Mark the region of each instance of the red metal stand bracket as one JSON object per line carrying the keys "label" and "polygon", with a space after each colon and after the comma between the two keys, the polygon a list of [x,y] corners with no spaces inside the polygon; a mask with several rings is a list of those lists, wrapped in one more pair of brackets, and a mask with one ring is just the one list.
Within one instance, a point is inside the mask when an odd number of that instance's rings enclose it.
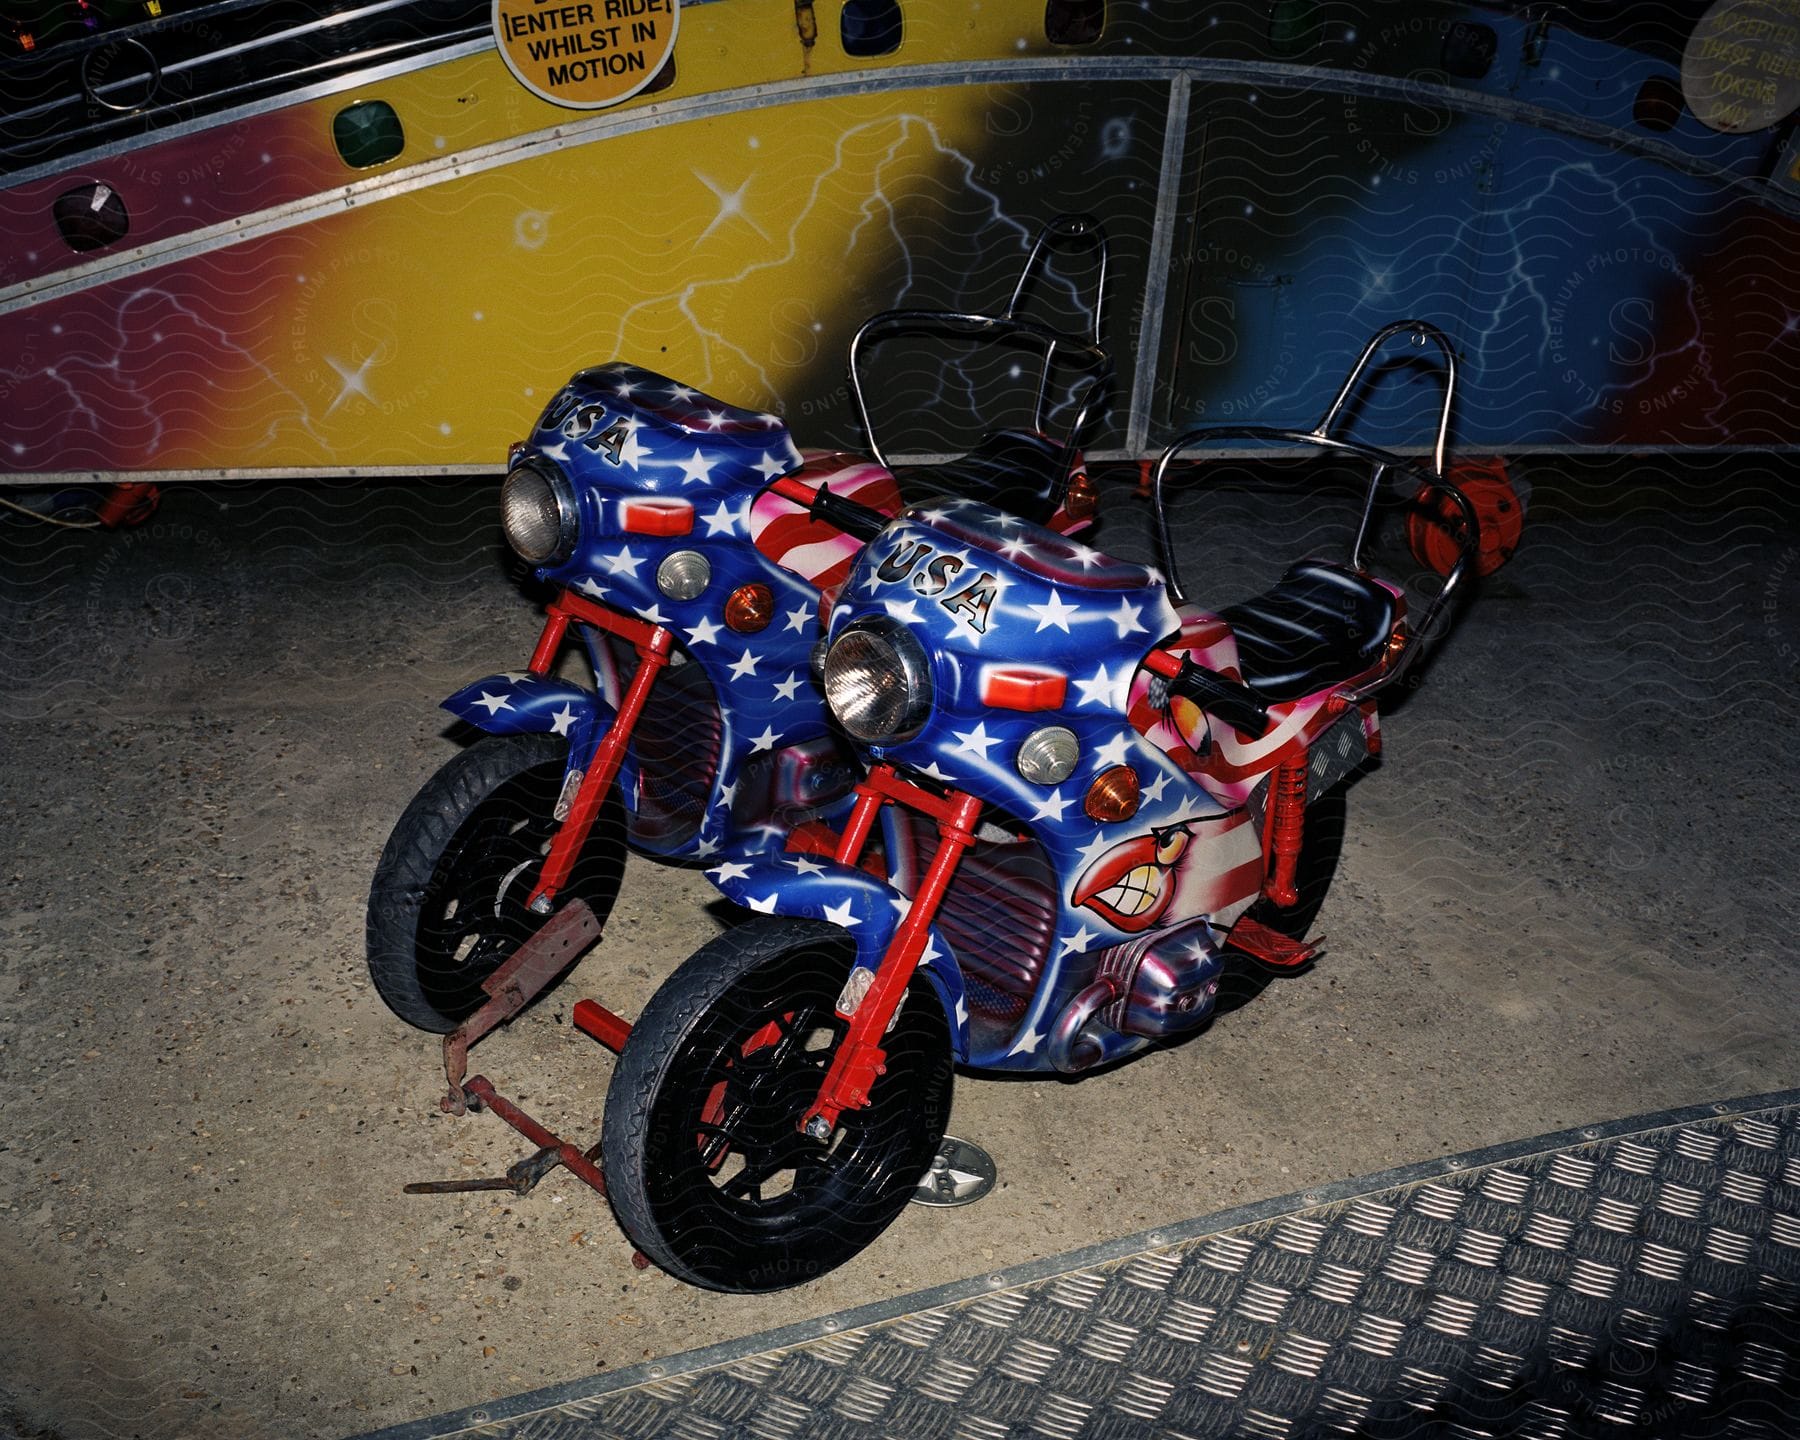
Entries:
{"label": "red metal stand bracket", "polygon": [[556,914],[483,982],[482,989],[491,998],[444,1039],[443,1050],[448,1092],[439,1105],[449,1114],[460,1115],[466,1112],[464,1079],[470,1047],[518,1013],[600,936],[603,928],[590,907],[578,899]]}

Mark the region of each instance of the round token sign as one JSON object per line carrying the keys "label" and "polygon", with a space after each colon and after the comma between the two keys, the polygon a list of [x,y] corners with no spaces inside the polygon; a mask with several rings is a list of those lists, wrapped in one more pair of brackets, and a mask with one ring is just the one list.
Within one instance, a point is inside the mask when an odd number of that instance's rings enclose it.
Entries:
{"label": "round token sign", "polygon": [[492,23],[499,52],[514,76],[536,95],[555,104],[578,109],[601,109],[631,97],[650,83],[671,55],[676,37],[679,0],[494,0]]}
{"label": "round token sign", "polygon": [[1740,134],[1769,127],[1800,106],[1800,0],[1718,0],[1699,20],[1685,48],[1681,72],[1682,90],[1690,109],[1701,122],[1718,131]]}

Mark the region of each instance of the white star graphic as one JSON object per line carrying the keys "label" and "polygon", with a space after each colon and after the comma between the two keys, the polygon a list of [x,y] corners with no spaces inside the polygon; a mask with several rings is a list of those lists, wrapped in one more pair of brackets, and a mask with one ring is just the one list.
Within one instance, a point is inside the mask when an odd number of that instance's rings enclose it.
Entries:
{"label": "white star graphic", "polygon": [[931,761],[920,767],[922,773],[938,781],[945,783],[949,782],[950,777],[942,771],[935,761]]}
{"label": "white star graphic", "polygon": [[751,866],[740,862],[726,862],[707,872],[716,881],[723,882],[744,877],[750,873]]}
{"label": "white star graphic", "polygon": [[671,383],[667,391],[669,398],[684,403],[695,398],[700,393],[680,383]]}
{"label": "white star graphic", "polygon": [[781,475],[787,468],[786,462],[773,458],[768,452],[764,452],[761,460],[754,468],[766,479],[771,480]]}
{"label": "white star graphic", "polygon": [[1094,862],[1099,856],[1107,853],[1116,847],[1117,842],[1108,839],[1097,829],[1091,840],[1077,852],[1083,871]]}
{"label": "white star graphic", "polygon": [[802,605],[793,610],[786,612],[786,622],[785,629],[804,635],[806,627],[814,612],[807,605]]}
{"label": "white star graphic", "polygon": [[1090,568],[1104,558],[1100,552],[1083,544],[1076,543],[1071,546],[1075,560],[1085,568]]}
{"label": "white star graphic", "polygon": [[979,722],[973,730],[966,732],[953,732],[960,743],[956,747],[958,753],[966,754],[986,760],[988,749],[998,741],[998,737],[990,737],[986,731],[984,722]]}
{"label": "white star graphic", "polygon": [[1039,633],[1053,626],[1069,634],[1068,618],[1078,613],[1078,607],[1068,605],[1062,601],[1056,590],[1052,588],[1048,604],[1031,604],[1027,608],[1040,618],[1036,628]]}
{"label": "white star graphic", "polygon": [[620,447],[620,461],[635,472],[646,454],[646,450],[637,434],[642,422],[635,417],[629,417],[624,423],[627,430],[626,438]]}
{"label": "white star graphic", "polygon": [[728,807],[734,802],[737,789],[737,782],[733,781],[729,784],[723,784],[719,786],[719,798],[718,805]]}
{"label": "white star graphic", "polygon": [[339,376],[342,382],[339,393],[333,400],[325,413],[329,415],[353,395],[373,403],[373,397],[367,385],[367,372],[376,361],[379,350],[369,354],[354,371],[332,356],[326,356],[326,361]]}
{"label": "white star graphic", "polygon": [[912,902],[909,898],[897,896],[890,896],[889,902],[902,920],[910,910]]}
{"label": "white star graphic", "polygon": [[860,925],[860,919],[853,913],[851,902],[847,899],[834,906],[824,906],[822,912],[825,919],[846,929]]}
{"label": "white star graphic", "polygon": [[925,948],[921,954],[919,964],[929,964],[936,960],[944,958],[943,952],[939,951],[935,944],[935,940],[930,931],[927,931]]}
{"label": "white star graphic", "polygon": [[1064,817],[1064,813],[1072,801],[1061,796],[1060,787],[1047,798],[1038,804],[1031,818],[1035,820],[1050,819],[1060,822]]}
{"label": "white star graphic", "polygon": [[716,431],[722,428],[727,418],[724,412],[715,410],[710,410],[705,413],[704,422],[708,429]]}
{"label": "white star graphic", "polygon": [[1015,559],[1020,555],[1029,551],[1029,544],[1023,537],[1015,536],[1002,543],[998,548],[998,553],[1010,559]]}
{"label": "white star graphic", "polygon": [[968,1023],[968,1011],[963,997],[959,996],[955,1005],[955,1017],[959,1031],[966,1030]]}
{"label": "white star graphic", "polygon": [[703,859],[718,851],[718,843],[710,837],[702,836],[695,848],[695,857]]}
{"label": "white star graphic", "polygon": [[1085,705],[1091,704],[1109,708],[1114,704],[1113,695],[1114,683],[1105,666],[1100,665],[1091,680],[1076,680],[1076,685],[1080,693],[1078,704]]}
{"label": "white star graphic", "polygon": [[552,715],[552,733],[559,736],[567,736],[575,718],[572,708],[566,702],[563,707]]}
{"label": "white star graphic", "polygon": [[1121,597],[1118,610],[1110,613],[1105,617],[1113,622],[1117,629],[1118,638],[1122,639],[1132,633],[1148,633],[1146,627],[1139,622],[1143,607],[1130,605],[1125,598]]}
{"label": "white star graphic", "polygon": [[716,643],[716,637],[723,631],[721,626],[703,617],[696,626],[689,628],[686,632],[694,645]]}
{"label": "white star graphic", "polygon": [[1158,773],[1155,780],[1143,792],[1143,799],[1147,802],[1153,804],[1161,800],[1170,782],[1170,777],[1163,773]]}
{"label": "white star graphic", "polygon": [[818,875],[825,873],[825,867],[813,859],[803,856],[792,858],[792,863],[797,873],[805,875]]}
{"label": "white star graphic", "polygon": [[703,518],[707,527],[707,536],[728,535],[732,534],[738,517],[722,500],[713,513]]}
{"label": "white star graphic", "polygon": [[912,600],[900,601],[883,601],[887,615],[904,623],[916,626],[922,623],[917,611],[917,602]]}
{"label": "white star graphic", "polygon": [[747,178],[735,191],[727,191],[724,186],[695,170],[694,175],[720,202],[717,211],[695,242],[696,246],[708,238],[712,233],[729,219],[741,219],[767,241],[769,236],[749,215],[743,206],[743,197],[754,177]]}
{"label": "white star graphic", "polygon": [[1038,1032],[1034,1029],[1029,1029],[1026,1035],[1019,1039],[1010,1050],[1008,1054],[1033,1054],[1046,1037],[1043,1033]]}
{"label": "white star graphic", "polygon": [[1125,734],[1117,734],[1094,753],[1094,769],[1103,769],[1124,764],[1127,758],[1129,741]]}
{"label": "white star graphic", "polygon": [[1075,953],[1085,953],[1099,937],[1096,933],[1090,932],[1084,925],[1063,941],[1062,957]]}
{"label": "white star graphic", "polygon": [[771,726],[766,726],[764,731],[753,739],[752,753],[773,749],[774,742],[779,739],[779,734],[773,731]]}
{"label": "white star graphic", "polygon": [[603,599],[608,593],[607,588],[600,586],[592,577],[585,577],[578,583],[576,588],[583,593],[595,599]]}
{"label": "white star graphic", "polygon": [[617,555],[603,557],[610,573],[615,575],[624,574],[636,579],[638,568],[643,564],[643,557],[636,557],[627,545]]}
{"label": "white star graphic", "polygon": [[792,700],[796,697],[796,693],[800,683],[797,676],[797,672],[790,672],[785,680],[775,685],[774,690],[775,697],[785,700]]}
{"label": "white star graphic", "polygon": [[729,667],[730,673],[736,678],[742,678],[756,674],[757,659],[753,653],[746,649],[737,661]]}
{"label": "white star graphic", "polygon": [[714,462],[708,459],[697,447],[689,459],[680,463],[682,472],[681,483],[685,485],[695,483],[706,483],[710,481]]}
{"label": "white star graphic", "polygon": [[667,617],[662,613],[658,604],[654,603],[648,607],[638,608],[635,613],[648,622],[658,626],[667,625]]}
{"label": "white star graphic", "polygon": [[483,691],[472,703],[486,708],[490,716],[497,714],[500,710],[513,708],[505,695],[493,695],[487,692]]}
{"label": "white star graphic", "polygon": [[760,899],[753,897],[746,897],[745,903],[750,909],[759,913],[774,914],[778,896],[774,892],[769,895]]}

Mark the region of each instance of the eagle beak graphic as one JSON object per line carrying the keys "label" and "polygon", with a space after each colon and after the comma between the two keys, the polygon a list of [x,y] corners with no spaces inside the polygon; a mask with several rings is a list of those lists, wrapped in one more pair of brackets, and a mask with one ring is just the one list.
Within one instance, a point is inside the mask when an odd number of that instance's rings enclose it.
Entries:
{"label": "eagle beak graphic", "polygon": [[1187,849],[1190,837],[1185,825],[1163,827],[1119,845],[1095,861],[1077,882],[1072,903],[1089,909],[1115,927],[1130,932],[1145,930],[1163,914],[1174,895],[1173,867]]}

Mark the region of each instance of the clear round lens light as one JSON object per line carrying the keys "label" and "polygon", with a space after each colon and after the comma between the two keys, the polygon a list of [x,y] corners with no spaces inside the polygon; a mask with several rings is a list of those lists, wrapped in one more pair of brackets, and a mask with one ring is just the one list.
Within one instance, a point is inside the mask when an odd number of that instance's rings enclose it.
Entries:
{"label": "clear round lens light", "polygon": [[672,552],[662,560],[656,572],[656,582],[659,589],[668,598],[678,601],[689,601],[697,597],[706,589],[711,577],[710,564],[703,554],[691,550]]}
{"label": "clear round lens light", "polygon": [[916,639],[896,622],[877,620],[848,628],[829,646],[822,673],[827,702],[841,726],[854,738],[868,743],[890,743],[916,736],[930,710],[931,690],[925,658]]}
{"label": "clear round lens light", "polygon": [[572,498],[540,469],[528,466],[513,470],[506,478],[501,493],[502,528],[509,544],[523,559],[538,565],[560,561],[573,550],[575,524]]}
{"label": "clear round lens light", "polygon": [[1079,744],[1075,733],[1063,726],[1046,726],[1032,732],[1022,744],[1016,758],[1016,766],[1022,777],[1038,785],[1053,786],[1067,779],[1074,769],[1079,758]]}

